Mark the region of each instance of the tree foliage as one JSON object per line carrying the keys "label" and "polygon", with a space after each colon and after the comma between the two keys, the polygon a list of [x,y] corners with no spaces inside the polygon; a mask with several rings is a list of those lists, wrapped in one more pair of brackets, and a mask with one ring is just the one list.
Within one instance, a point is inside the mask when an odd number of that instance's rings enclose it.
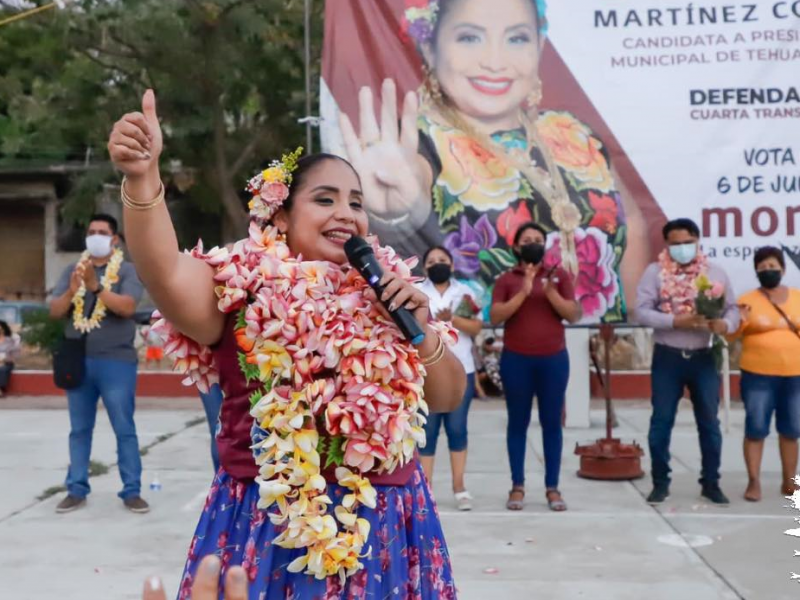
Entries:
{"label": "tree foliage", "polygon": [[[123,113],[139,109],[141,95],[148,86],[155,90],[166,141],[161,168],[171,193],[184,196],[194,209],[223,215],[231,234],[243,231],[246,221],[241,192],[248,177],[267,161],[302,143],[305,129],[296,120],[304,115],[303,0],[78,0],[62,11],[53,10],[0,28],[0,164],[88,161],[92,172],[75,185],[67,210],[77,218],[91,210],[98,184],[117,179],[107,162],[106,139],[113,124]],[[322,1],[314,1],[312,57],[320,56]],[[9,4],[0,0],[0,10]]]}

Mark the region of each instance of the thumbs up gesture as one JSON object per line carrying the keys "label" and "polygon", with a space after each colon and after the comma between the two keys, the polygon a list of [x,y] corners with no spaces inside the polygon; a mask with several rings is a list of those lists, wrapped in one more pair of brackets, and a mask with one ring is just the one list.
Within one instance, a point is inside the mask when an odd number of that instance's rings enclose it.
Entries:
{"label": "thumbs up gesture", "polygon": [[158,162],[163,146],[162,132],[157,118],[155,96],[153,90],[147,90],[142,99],[142,111],[128,113],[116,122],[109,137],[108,150],[113,164],[128,177],[136,177],[141,176],[158,167]]}

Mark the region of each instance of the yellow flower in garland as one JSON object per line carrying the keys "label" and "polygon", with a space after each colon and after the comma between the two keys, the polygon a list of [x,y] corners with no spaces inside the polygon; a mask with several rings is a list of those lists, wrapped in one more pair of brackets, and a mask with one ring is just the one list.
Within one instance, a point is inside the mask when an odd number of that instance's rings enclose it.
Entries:
{"label": "yellow flower in garland", "polygon": [[265,381],[276,377],[281,378],[289,376],[292,364],[292,360],[290,356],[282,346],[268,339],[255,349],[257,363],[259,367],[261,379]]}
{"label": "yellow flower in garland", "polygon": [[[76,330],[85,334],[99,327],[107,312],[107,308],[101,299],[97,299],[92,313],[89,317],[85,316],[85,300],[86,290],[85,283],[82,283],[72,300],[73,310],[73,325]],[[119,280],[119,273],[124,257],[123,253],[118,247],[112,254],[100,283],[104,289],[108,289]],[[87,261],[91,257],[86,250],[81,257],[81,262]]]}

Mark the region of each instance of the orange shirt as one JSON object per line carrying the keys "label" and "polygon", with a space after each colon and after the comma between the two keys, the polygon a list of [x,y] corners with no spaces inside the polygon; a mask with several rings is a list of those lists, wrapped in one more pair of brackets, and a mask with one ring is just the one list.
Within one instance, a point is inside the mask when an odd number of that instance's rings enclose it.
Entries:
{"label": "orange shirt", "polygon": [[[750,308],[742,310],[741,326],[735,335],[743,337],[743,348],[740,365],[743,370],[762,375],[791,376],[800,376],[800,338],[790,329],[785,320],[760,290],[754,290],[742,296],[739,300],[739,305],[745,305]],[[786,302],[779,306],[800,330],[800,290],[789,288],[789,294]]]}

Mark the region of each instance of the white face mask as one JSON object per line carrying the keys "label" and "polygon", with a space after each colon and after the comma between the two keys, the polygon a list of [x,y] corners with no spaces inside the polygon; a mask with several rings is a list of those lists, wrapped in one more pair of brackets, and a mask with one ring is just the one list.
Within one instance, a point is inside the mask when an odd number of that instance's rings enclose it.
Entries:
{"label": "white face mask", "polygon": [[673,260],[682,265],[686,265],[692,262],[697,256],[697,243],[686,243],[669,247],[669,254]]}
{"label": "white face mask", "polygon": [[107,256],[111,253],[112,241],[112,237],[110,236],[99,234],[87,236],[85,241],[87,249],[92,257],[97,258],[103,258]]}

